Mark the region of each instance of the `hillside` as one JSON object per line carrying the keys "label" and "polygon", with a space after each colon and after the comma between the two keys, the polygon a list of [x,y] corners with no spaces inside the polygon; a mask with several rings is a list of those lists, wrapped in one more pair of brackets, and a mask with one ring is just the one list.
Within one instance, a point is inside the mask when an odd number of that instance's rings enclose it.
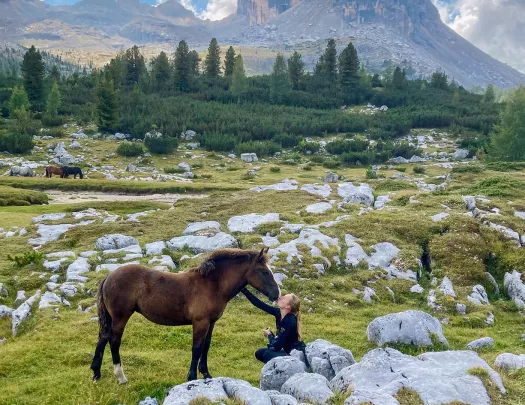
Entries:
{"label": "hillside", "polygon": [[[42,49],[66,56],[75,63],[92,60],[96,65],[103,65],[120,50],[137,44],[147,48],[160,48],[170,53],[182,38],[200,51],[204,50],[212,37],[217,37],[221,44],[242,46],[252,54],[256,50],[273,55],[279,51],[301,50],[308,62],[307,66],[312,69],[327,38],[337,38],[341,48],[350,40],[356,44],[370,72],[381,72],[385,67],[385,60],[410,68],[413,77],[428,77],[436,70],[443,69],[460,84],[468,87],[485,86],[490,83],[502,88],[510,88],[525,80],[524,75],[485,54],[444,25],[430,0],[374,1],[334,0],[273,1],[267,0],[239,0],[237,14],[218,22],[202,21],[174,0],[170,0],[155,8],[135,0],[83,0],[72,6],[51,7],[36,0],[3,0],[0,4],[1,16],[0,25],[6,40],[28,46],[33,44]],[[269,73],[269,65],[264,56],[249,57],[247,62],[260,69],[255,73]]]}

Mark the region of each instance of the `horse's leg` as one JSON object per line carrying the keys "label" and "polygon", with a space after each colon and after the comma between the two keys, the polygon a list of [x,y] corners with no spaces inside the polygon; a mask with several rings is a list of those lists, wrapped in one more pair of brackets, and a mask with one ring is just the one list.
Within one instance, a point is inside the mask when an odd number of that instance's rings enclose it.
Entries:
{"label": "horse's leg", "polygon": [[197,368],[199,360],[201,357],[205,345],[205,341],[210,327],[210,323],[207,319],[193,322],[193,335],[192,358],[190,368],[187,378],[189,382],[197,379]]}
{"label": "horse's leg", "polygon": [[122,336],[127,322],[133,313],[122,315],[117,316],[113,317],[112,335],[109,341],[111,350],[112,357],[114,368],[114,374],[117,378],[120,384],[126,384],[128,381],[124,374],[120,357],[119,349],[121,344]]}
{"label": "horse's leg", "polygon": [[95,381],[101,378],[101,369],[104,353],[105,347],[109,341],[110,337],[103,336],[99,336],[99,340],[97,344],[94,357],[92,363],[91,368],[94,372],[93,379]]}
{"label": "horse's leg", "polygon": [[210,348],[213,330],[214,328],[215,322],[211,322],[205,341],[203,351],[200,359],[199,366],[199,372],[203,375],[205,379],[209,379],[214,378],[210,374],[208,368],[208,352]]}

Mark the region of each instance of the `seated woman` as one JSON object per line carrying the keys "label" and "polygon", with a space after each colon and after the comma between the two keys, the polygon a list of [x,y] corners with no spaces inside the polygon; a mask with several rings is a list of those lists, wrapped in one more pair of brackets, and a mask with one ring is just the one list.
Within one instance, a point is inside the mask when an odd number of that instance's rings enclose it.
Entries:
{"label": "seated woman", "polygon": [[276,320],[276,326],[277,336],[274,335],[268,327],[262,334],[270,340],[266,348],[258,349],[255,353],[255,357],[261,362],[266,363],[276,357],[285,356],[289,355],[292,350],[296,349],[304,352],[305,345],[301,340],[301,325],[300,302],[299,298],[294,294],[289,294],[284,296],[280,296],[277,302],[278,307],[274,307],[266,304],[253,295],[246,287],[241,291],[253,305],[269,314],[274,316]]}

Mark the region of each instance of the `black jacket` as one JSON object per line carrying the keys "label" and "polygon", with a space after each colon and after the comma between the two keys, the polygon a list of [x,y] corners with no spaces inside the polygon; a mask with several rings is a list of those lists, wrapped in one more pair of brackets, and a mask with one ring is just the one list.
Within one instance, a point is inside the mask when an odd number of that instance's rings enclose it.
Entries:
{"label": "black jacket", "polygon": [[289,312],[282,320],[281,317],[280,309],[266,304],[260,300],[245,288],[241,291],[253,305],[269,314],[274,316],[276,320],[276,330],[277,336],[271,334],[268,336],[269,342],[268,347],[276,351],[284,350],[288,354],[300,345],[297,324],[297,319],[295,315]]}

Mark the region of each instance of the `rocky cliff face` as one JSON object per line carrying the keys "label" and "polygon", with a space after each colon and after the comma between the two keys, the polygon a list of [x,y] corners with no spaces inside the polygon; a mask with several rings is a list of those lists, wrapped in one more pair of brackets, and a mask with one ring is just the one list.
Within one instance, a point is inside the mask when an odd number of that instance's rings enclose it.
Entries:
{"label": "rocky cliff face", "polygon": [[264,24],[302,1],[300,0],[238,0],[238,5],[237,14],[246,17],[251,25],[255,25]]}

